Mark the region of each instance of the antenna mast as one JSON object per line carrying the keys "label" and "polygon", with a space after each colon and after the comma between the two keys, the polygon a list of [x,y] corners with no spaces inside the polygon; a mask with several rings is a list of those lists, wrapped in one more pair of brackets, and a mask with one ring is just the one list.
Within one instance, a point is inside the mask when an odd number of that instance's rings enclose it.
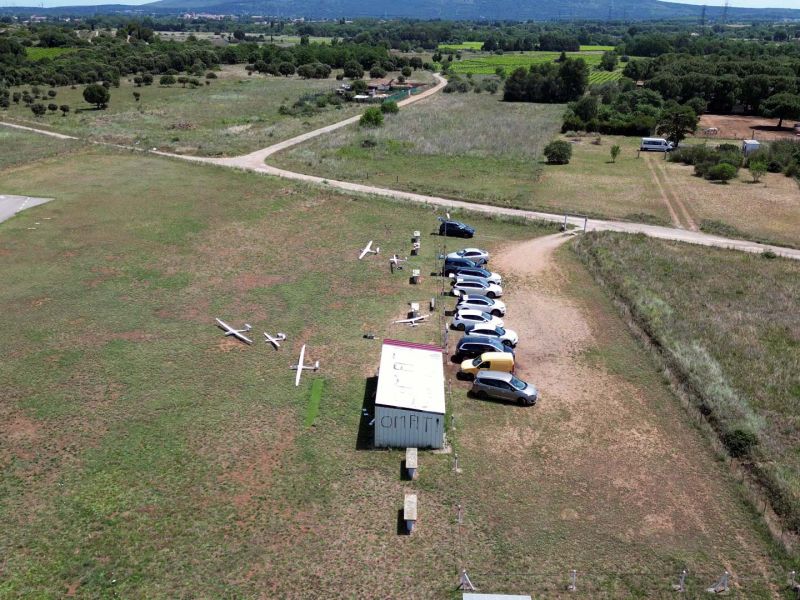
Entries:
{"label": "antenna mast", "polygon": [[730,3],[729,0],[726,0],[724,7],[722,19],[723,23],[723,25],[727,24],[727,20],[729,7]]}

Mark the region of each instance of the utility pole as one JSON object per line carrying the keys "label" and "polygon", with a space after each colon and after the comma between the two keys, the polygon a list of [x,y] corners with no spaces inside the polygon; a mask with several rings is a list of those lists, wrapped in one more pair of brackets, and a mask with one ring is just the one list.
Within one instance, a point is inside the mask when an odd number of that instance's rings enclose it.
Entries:
{"label": "utility pole", "polygon": [[728,12],[730,3],[729,0],[726,0],[723,11],[722,22],[723,20],[723,25],[726,25],[727,23]]}
{"label": "utility pole", "polygon": [[706,21],[706,9],[707,9],[706,5],[702,5],[701,18],[700,25],[701,29],[701,33],[705,31]]}

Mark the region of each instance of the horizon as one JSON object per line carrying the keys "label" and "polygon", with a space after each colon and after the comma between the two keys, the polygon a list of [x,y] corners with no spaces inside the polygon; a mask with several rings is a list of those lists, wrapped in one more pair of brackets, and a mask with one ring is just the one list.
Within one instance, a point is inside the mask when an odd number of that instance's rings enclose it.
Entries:
{"label": "horizon", "polygon": [[[0,0],[0,8],[27,7],[34,7],[49,8],[69,6],[92,6],[114,4],[134,5],[139,6],[152,3],[156,0],[25,0]],[[730,6],[738,8],[777,8],[800,9],[800,0],[730,0]],[[724,6],[726,0],[659,0],[682,4],[716,6]]]}

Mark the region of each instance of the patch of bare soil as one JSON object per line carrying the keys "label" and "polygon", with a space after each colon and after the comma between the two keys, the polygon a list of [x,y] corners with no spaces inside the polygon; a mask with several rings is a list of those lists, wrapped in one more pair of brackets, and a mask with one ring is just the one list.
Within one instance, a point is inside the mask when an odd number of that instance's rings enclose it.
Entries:
{"label": "patch of bare soil", "polygon": [[[754,116],[732,115],[716,115],[706,114],[701,116],[695,137],[713,139],[717,138],[724,139],[747,139],[770,140],[791,138],[796,139],[795,132],[791,127],[794,123],[784,119],[784,127],[780,129],[777,126],[777,120]],[[703,132],[710,128],[718,128],[718,133],[714,135],[708,135]]]}

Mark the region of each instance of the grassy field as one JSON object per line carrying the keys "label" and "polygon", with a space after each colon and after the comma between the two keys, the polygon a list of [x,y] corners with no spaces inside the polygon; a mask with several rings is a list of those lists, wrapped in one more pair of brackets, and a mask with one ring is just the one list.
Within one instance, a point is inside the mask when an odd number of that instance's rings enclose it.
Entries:
{"label": "grassy field", "polygon": [[[432,209],[338,194],[246,173],[95,147],[0,173],[2,191],[55,198],[0,225],[0,378],[4,383],[0,416],[0,597],[244,597],[315,598],[323,588],[345,597],[445,598],[453,594],[459,565],[466,564],[480,588],[553,597],[562,592],[569,568],[579,568],[583,591],[596,597],[664,597],[684,565],[698,582],[717,577],[723,565],[736,574],[735,597],[771,597],[769,583],[784,577],[783,565],[697,432],[687,424],[663,380],[577,259],[562,250],[555,271],[529,278],[506,270],[510,325],[545,327],[523,349],[538,356],[524,365],[547,396],[534,410],[472,400],[455,380],[448,402],[463,473],[454,475],[451,455],[421,454],[421,479],[414,484],[400,480],[401,452],[366,452],[360,442],[371,418],[362,416],[367,379],[376,374],[379,342],[363,335],[435,342],[440,338],[435,323],[416,328],[390,324],[414,301],[425,301],[439,290],[437,279],[425,276],[419,288],[407,284],[407,270],[390,275],[384,255],[407,254],[412,230],[423,230],[422,254],[415,264],[427,275],[442,247]],[[464,215],[480,232],[473,242],[499,256],[519,241],[554,231],[552,226],[519,225]],[[212,319],[254,324],[254,337],[283,330],[290,337],[279,352],[260,342],[249,348],[222,336]],[[397,511],[410,488],[420,494],[420,525],[413,537],[397,536]],[[302,343],[323,368],[295,389],[290,368]],[[381,256],[356,260],[358,249],[371,238],[382,247]],[[543,365],[555,363],[577,370],[555,378]],[[560,290],[557,298],[529,294],[539,288]],[[465,506],[464,523],[457,526],[455,507]],[[555,306],[567,317],[550,319]],[[33,219],[46,225],[27,230]]]}
{"label": "grassy field", "polygon": [[770,488],[775,506],[795,532],[800,531],[800,322],[800,263],[786,259],[767,259],[761,256],[658,241],[638,236],[595,234],[582,238],[577,248],[584,260],[631,309],[636,319],[664,350],[668,358],[699,397],[700,408],[709,418],[725,441],[738,430],[754,434],[758,444],[743,458]]}
{"label": "grassy field", "polygon": [[500,95],[470,94],[441,94],[388,117],[383,128],[366,131],[355,127],[344,129],[296,147],[271,158],[270,162],[287,168],[333,178],[372,183],[412,191],[492,202],[500,205],[530,207],[536,205],[535,188],[540,166],[538,162],[543,147],[555,133],[563,109],[562,105],[503,104]]}
{"label": "grassy field", "polygon": [[[439,284],[427,276],[420,288],[410,288],[404,271],[390,277],[384,258],[356,260],[357,250],[374,238],[386,253],[407,253],[412,230],[425,232],[420,265],[427,275],[440,240],[426,235],[437,224],[430,209],[336,195],[258,176],[98,148],[68,157],[53,158],[0,176],[3,192],[54,197],[55,202],[23,213],[0,226],[0,378],[4,383],[0,408],[0,536],[0,597],[110,596],[171,597],[224,596],[314,597],[321,588],[344,590],[354,596],[402,597],[412,577],[415,596],[443,596],[453,583],[450,457],[425,454],[420,490],[425,526],[413,539],[396,536],[396,512],[407,484],[399,479],[399,453],[357,451],[366,377],[376,374],[379,342],[362,338],[363,334],[435,341],[434,325],[416,328],[389,324],[407,311],[407,302],[432,297]],[[314,428],[304,427],[314,375],[306,374],[300,388],[294,388],[290,367],[303,343],[308,343],[308,359],[321,359],[324,387]],[[236,325],[248,321],[260,331],[285,331],[290,337],[280,353],[261,343],[248,348],[223,337],[212,321],[217,315]],[[493,249],[501,242],[538,235],[546,230],[474,218],[480,233],[475,242]],[[32,219],[48,224],[29,232]]]}
{"label": "grassy field", "polygon": [[55,139],[22,131],[0,126],[0,148],[13,149],[13,151],[5,151],[0,153],[0,172],[9,168],[44,158],[53,156],[68,152],[75,149],[79,146],[79,142]]}
{"label": "grassy field", "polygon": [[[437,47],[442,50],[461,50],[480,51],[483,46],[483,42],[479,41],[468,41],[456,44],[443,43]],[[614,46],[590,45],[580,45],[580,52],[597,52],[610,51],[614,50]]]}
{"label": "grassy field", "polygon": [[50,48],[31,46],[25,48],[26,56],[32,60],[38,60],[44,58],[51,59],[64,54],[70,53],[76,50],[73,48]]}
{"label": "grassy field", "polygon": [[[2,117],[31,126],[46,128],[95,140],[164,150],[187,154],[212,155],[233,155],[246,153],[279,141],[357,114],[363,107],[347,105],[340,109],[329,106],[310,116],[279,115],[280,105],[290,106],[305,94],[330,91],[337,86],[334,80],[307,80],[254,75],[249,78],[240,66],[224,68],[210,85],[195,89],[154,85],[137,88],[130,81],[122,80],[120,88],[111,88],[111,100],[107,110],[95,110],[82,99],[82,88],[59,87],[53,103],[68,104],[73,111],[63,118],[59,111],[37,119],[24,104],[13,105]],[[141,101],[135,102],[133,91],[141,93]]]}

